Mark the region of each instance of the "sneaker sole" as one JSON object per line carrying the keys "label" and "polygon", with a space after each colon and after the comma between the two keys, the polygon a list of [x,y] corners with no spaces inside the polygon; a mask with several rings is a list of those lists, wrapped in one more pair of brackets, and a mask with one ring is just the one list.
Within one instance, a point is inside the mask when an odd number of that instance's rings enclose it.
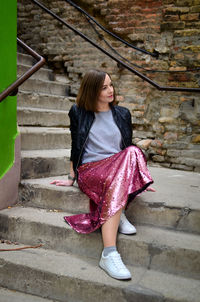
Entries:
{"label": "sneaker sole", "polygon": [[119,230],[118,231],[119,233],[127,235],[136,235],[138,233],[136,232],[129,232],[131,233],[127,232],[123,232]]}

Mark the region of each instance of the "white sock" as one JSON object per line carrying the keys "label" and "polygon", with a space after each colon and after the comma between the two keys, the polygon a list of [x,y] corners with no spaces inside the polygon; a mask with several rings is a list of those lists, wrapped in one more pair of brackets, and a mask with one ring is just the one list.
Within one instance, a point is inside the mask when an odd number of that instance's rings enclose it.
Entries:
{"label": "white sock", "polygon": [[109,255],[111,252],[116,251],[117,251],[116,246],[112,246],[104,248],[103,252],[103,256],[105,257]]}

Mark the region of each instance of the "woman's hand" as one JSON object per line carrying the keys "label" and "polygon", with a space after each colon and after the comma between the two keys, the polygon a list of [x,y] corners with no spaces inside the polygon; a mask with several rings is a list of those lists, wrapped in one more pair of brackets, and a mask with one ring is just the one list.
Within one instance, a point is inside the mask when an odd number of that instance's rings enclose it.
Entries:
{"label": "woman's hand", "polygon": [[73,186],[74,181],[70,179],[66,180],[54,180],[51,182],[49,183],[51,184],[55,184],[57,186]]}
{"label": "woman's hand", "polygon": [[147,191],[156,192],[156,190],[154,188],[150,187],[149,187],[145,190]]}

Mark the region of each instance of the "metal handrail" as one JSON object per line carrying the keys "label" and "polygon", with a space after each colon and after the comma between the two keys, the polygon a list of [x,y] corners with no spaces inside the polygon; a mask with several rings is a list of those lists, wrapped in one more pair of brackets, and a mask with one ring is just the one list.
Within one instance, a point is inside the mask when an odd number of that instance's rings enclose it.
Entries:
{"label": "metal handrail", "polygon": [[[185,70],[167,70],[151,69],[143,67],[137,64],[132,62],[128,59],[123,56],[113,47],[112,46],[99,31],[93,23],[90,18],[86,15],[86,19],[91,27],[99,38],[100,40],[104,41],[104,42],[112,52],[113,52],[119,57],[123,60],[127,62],[129,64],[137,68],[141,69],[146,72],[151,73],[167,73],[171,74],[178,73],[187,73],[196,71],[200,71],[200,68],[193,68]],[[144,52],[143,49],[138,48],[139,51],[140,49],[140,52]],[[149,55],[153,54],[155,53],[149,53]],[[159,53],[158,55],[156,58],[160,57],[159,56]],[[67,1],[68,3],[68,0],[64,0]],[[134,48],[133,46],[132,48]],[[146,53],[146,50],[145,51]]]}
{"label": "metal handrail", "polygon": [[157,58],[159,57],[159,53],[155,51],[154,52],[150,52],[146,50],[135,46],[129,43],[123,39],[121,38],[117,35],[111,32],[103,26],[98,22],[90,15],[84,10],[79,6],[74,3],[73,1],[69,0],[65,0],[65,1],[79,11],[83,14],[88,18],[91,20],[100,28],[105,32],[111,36],[118,40],[129,47],[134,49],[145,54],[147,54],[153,57]]}
{"label": "metal handrail", "polygon": [[96,27],[98,27],[105,32],[111,36],[124,44],[129,47],[132,48],[137,51],[151,56],[157,59],[159,58],[159,52],[154,49],[153,53],[142,48],[137,47],[133,45],[107,29],[98,22],[90,15],[83,9],[72,1],[70,0],[63,0],[72,6],[82,14],[83,14],[88,22],[100,39],[104,41],[107,46],[118,56],[129,64],[133,66],[141,69],[144,71],[154,73],[186,73],[196,71],[200,71],[200,68],[195,68],[184,70],[166,70],[148,69],[136,64],[131,62],[126,58],[124,57],[114,48],[111,45],[105,38],[98,30]]}
{"label": "metal handrail", "polygon": [[18,89],[18,87],[22,84],[33,74],[42,67],[45,63],[45,59],[32,49],[26,44],[18,38],[17,39],[17,43],[24,49],[33,57],[38,61],[35,65],[34,65],[24,74],[20,77],[13,83],[0,94],[0,103],[8,96],[14,95],[17,93]]}
{"label": "metal handrail", "polygon": [[122,66],[153,86],[159,90],[162,91],[170,91],[195,92],[200,93],[200,88],[193,88],[179,87],[161,86],[149,78],[130,66],[117,58],[104,49],[78,30],[71,25],[66,22],[61,18],[39,2],[35,0],[30,0],[38,6],[43,10],[56,19],[75,33],[80,36],[85,40],[95,47]]}

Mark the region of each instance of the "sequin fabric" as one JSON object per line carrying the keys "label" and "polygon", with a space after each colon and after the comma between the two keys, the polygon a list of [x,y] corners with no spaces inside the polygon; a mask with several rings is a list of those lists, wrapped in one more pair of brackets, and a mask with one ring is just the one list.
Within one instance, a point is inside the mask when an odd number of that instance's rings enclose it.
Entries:
{"label": "sequin fabric", "polygon": [[80,233],[91,233],[97,229],[119,210],[123,207],[128,206],[129,202],[133,200],[135,196],[145,190],[153,181],[147,167],[146,160],[142,151],[137,146],[130,146],[115,155],[99,161],[84,164],[78,168],[79,176],[78,181],[79,187],[90,199],[90,213],[67,216],[64,217],[65,221],[75,230]]}

